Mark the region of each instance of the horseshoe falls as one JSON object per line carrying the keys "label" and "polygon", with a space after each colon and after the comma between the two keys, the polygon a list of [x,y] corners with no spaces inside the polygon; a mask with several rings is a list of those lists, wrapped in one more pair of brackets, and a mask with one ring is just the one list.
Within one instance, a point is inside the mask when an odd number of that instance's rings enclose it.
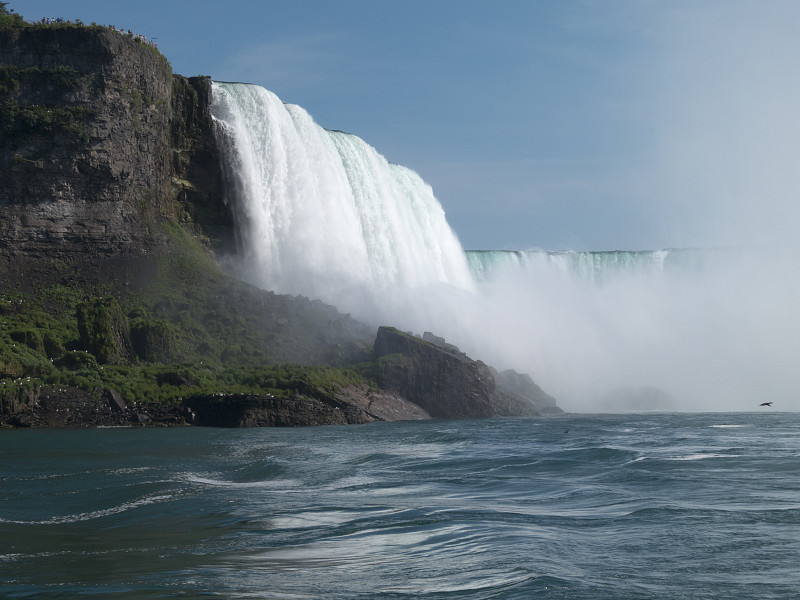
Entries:
{"label": "horseshoe falls", "polygon": [[800,327],[796,307],[800,294],[794,250],[746,249],[694,250],[661,250],[649,252],[464,252],[431,189],[414,171],[391,163],[357,136],[320,128],[303,108],[283,103],[275,94],[255,85],[214,82],[212,109],[227,188],[227,202],[233,207],[240,244],[240,268],[244,276],[261,288],[320,299],[370,324],[389,324],[419,333],[430,330],[498,369],[512,368],[529,374],[568,411],[655,410],[751,410],[763,401],[774,401],[789,411],[800,409],[795,390],[800,388]]}

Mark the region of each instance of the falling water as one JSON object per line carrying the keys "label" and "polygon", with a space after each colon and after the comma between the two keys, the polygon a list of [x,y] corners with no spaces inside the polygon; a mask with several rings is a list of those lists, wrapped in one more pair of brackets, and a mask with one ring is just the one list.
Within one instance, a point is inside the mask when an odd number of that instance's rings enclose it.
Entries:
{"label": "falling water", "polygon": [[352,135],[319,127],[303,108],[282,103],[273,93],[255,85],[215,83],[213,113],[225,155],[224,167],[229,186],[230,201],[234,205],[248,276],[258,285],[276,291],[321,298],[368,320],[381,320],[442,286],[471,291],[474,285],[463,251],[430,187],[412,170],[390,163],[366,142]]}

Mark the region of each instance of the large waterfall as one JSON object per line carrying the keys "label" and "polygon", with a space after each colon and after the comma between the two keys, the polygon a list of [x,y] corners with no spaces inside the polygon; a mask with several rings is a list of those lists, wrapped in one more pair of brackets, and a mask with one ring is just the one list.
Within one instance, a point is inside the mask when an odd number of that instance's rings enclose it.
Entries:
{"label": "large waterfall", "polygon": [[527,372],[567,410],[601,410],[614,407],[651,408],[690,410],[751,410],[762,400],[790,401],[800,385],[800,330],[796,307],[800,289],[792,262],[754,251],[669,250],[649,252],[463,252],[429,186],[413,171],[390,163],[358,137],[320,128],[302,108],[282,103],[273,93],[254,85],[215,83],[212,110],[223,151],[229,198],[237,217],[245,274],[264,289],[319,298],[372,324],[389,324],[419,332],[430,330],[495,366]]}
{"label": "large waterfall", "polygon": [[256,283],[271,290],[320,298],[367,319],[381,319],[440,286],[471,290],[473,285],[463,251],[430,187],[414,171],[391,163],[361,139],[345,133],[321,129],[301,107],[285,104],[271,92],[255,85],[214,83],[213,111],[219,139],[225,149],[225,169],[249,273]]}

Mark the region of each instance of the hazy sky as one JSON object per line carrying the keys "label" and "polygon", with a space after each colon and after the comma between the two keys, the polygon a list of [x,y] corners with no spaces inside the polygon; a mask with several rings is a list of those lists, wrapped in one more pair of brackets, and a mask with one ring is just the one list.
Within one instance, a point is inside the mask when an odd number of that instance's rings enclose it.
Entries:
{"label": "hazy sky", "polygon": [[800,117],[800,36],[796,35],[800,3],[788,0],[725,1],[435,0],[298,0],[206,1],[10,0],[9,6],[29,20],[58,16],[124,27],[156,39],[176,73],[260,84],[307,110],[321,126],[356,133],[392,161],[411,167],[432,185],[465,249],[628,249],[793,242],[800,223]]}

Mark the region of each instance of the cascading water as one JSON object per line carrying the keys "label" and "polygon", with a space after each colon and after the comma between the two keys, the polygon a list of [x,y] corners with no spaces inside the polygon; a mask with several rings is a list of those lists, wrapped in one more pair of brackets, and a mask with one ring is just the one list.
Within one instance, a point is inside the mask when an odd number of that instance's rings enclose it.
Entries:
{"label": "cascading water", "polygon": [[461,247],[446,221],[443,210],[430,189],[415,172],[390,163],[362,140],[349,134],[321,129],[301,107],[282,103],[273,93],[254,85],[214,82],[212,111],[217,127],[217,137],[225,151],[225,170],[250,277],[259,285],[275,291],[318,297],[369,320],[385,318],[420,294],[424,295],[440,285],[469,291],[474,285]]}
{"label": "cascading water", "polygon": [[630,409],[731,410],[753,409],[762,400],[791,401],[800,384],[800,328],[796,310],[800,284],[794,276],[793,252],[778,256],[749,251],[674,250],[650,252],[465,252],[461,248],[429,186],[409,169],[391,164],[358,137],[320,128],[301,107],[283,104],[273,93],[254,85],[215,83],[212,110],[241,241],[248,277],[265,289],[319,298],[374,324],[389,324],[419,332],[430,330],[495,366],[527,372],[567,410],[609,409],[604,400],[613,389],[659,389],[659,394],[642,394]]}

